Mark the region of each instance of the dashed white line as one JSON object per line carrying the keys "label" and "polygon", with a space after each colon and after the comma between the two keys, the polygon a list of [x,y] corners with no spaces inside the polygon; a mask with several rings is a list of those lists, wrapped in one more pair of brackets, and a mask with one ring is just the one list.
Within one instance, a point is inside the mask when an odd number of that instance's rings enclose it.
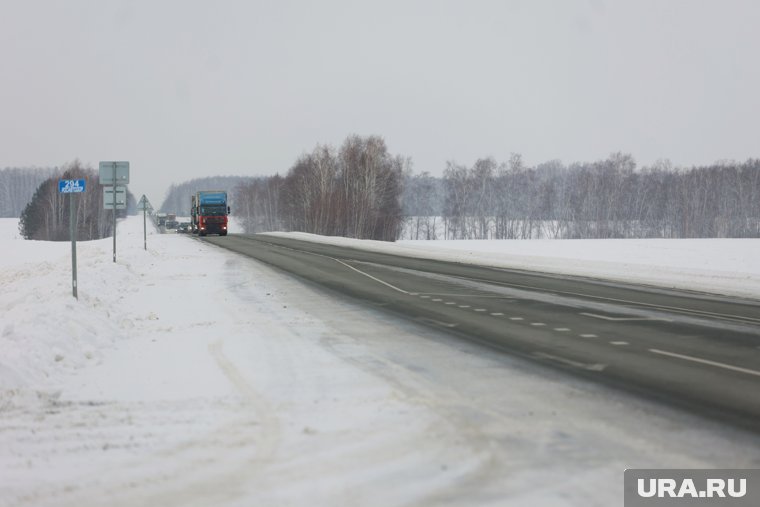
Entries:
{"label": "dashed white line", "polygon": [[570,331],[570,328],[554,328],[554,331],[561,332],[566,332]]}
{"label": "dashed white line", "polygon": [[620,346],[625,346],[629,345],[629,343],[625,341],[611,341],[609,342],[611,345]]}
{"label": "dashed white line", "polygon": [[739,367],[727,364],[691,356],[674,353],[657,349],[649,349],[650,352],[655,354],[664,355],[681,359],[713,366],[722,368],[755,376],[760,376],[760,371]]}
{"label": "dashed white line", "polygon": [[597,338],[598,336],[594,334],[581,334],[578,336],[585,338]]}
{"label": "dashed white line", "polygon": [[525,319],[521,317],[520,317],[510,317],[510,320],[517,321],[521,321]]}
{"label": "dashed white line", "polygon": [[477,308],[473,310],[476,312],[485,312],[488,310],[486,309],[481,308]]}
{"label": "dashed white line", "polygon": [[430,299],[430,296],[424,295],[422,295],[418,297],[425,299]]}
{"label": "dashed white line", "polygon": [[502,316],[505,314],[498,312],[494,312],[496,313],[492,313],[489,315],[496,316]]}
{"label": "dashed white line", "polygon": [[533,326],[540,327],[540,326],[544,326],[547,324],[539,322],[535,322],[530,324]]}
{"label": "dashed white line", "polygon": [[450,302],[446,302],[443,304],[448,305],[455,305],[458,303],[454,302],[448,301]]}
{"label": "dashed white line", "polygon": [[470,308],[470,305],[459,305],[459,308]]}

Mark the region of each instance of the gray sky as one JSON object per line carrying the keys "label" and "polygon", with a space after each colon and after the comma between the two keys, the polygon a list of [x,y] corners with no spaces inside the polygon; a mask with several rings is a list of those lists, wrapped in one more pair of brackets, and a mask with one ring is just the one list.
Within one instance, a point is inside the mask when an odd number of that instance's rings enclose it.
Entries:
{"label": "gray sky", "polygon": [[752,0],[676,1],[507,1],[354,1],[66,1],[0,0],[0,166],[56,166],[77,158],[96,167],[99,160],[130,160],[133,192],[159,205],[169,184],[201,176],[221,174],[266,175],[286,172],[297,157],[320,143],[338,144],[350,133],[383,135],[392,153],[412,157],[415,170],[441,174],[447,159],[469,164],[479,157],[492,156],[501,161],[518,151],[529,165],[556,158],[565,162],[598,160],[617,150],[632,153],[641,166],[668,157],[677,165],[706,164],[721,159],[758,158],[760,133],[760,2]]}

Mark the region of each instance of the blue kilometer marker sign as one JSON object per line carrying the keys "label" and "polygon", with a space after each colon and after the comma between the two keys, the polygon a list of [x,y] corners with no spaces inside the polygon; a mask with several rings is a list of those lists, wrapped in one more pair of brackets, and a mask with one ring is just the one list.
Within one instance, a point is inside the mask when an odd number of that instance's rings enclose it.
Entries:
{"label": "blue kilometer marker sign", "polygon": [[85,179],[79,179],[77,180],[59,180],[59,193],[80,193],[85,191],[86,181]]}

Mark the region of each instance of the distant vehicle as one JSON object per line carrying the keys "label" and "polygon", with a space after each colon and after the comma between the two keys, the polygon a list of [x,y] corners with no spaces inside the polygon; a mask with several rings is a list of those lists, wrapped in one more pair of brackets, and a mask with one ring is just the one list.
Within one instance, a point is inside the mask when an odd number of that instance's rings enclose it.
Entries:
{"label": "distant vehicle", "polygon": [[191,232],[191,223],[189,222],[180,222],[177,228],[177,232],[180,233],[187,233]]}
{"label": "distant vehicle", "polygon": [[221,236],[226,236],[228,231],[228,215],[230,211],[228,204],[226,191],[200,191],[191,197],[191,214],[192,232],[201,236],[209,234],[218,234]]}
{"label": "distant vehicle", "polygon": [[168,229],[177,229],[178,225],[178,222],[175,220],[167,220],[165,223],[165,228]]}
{"label": "distant vehicle", "polygon": [[165,225],[167,218],[167,214],[165,213],[158,213],[156,214],[157,224],[159,226],[165,226]]}

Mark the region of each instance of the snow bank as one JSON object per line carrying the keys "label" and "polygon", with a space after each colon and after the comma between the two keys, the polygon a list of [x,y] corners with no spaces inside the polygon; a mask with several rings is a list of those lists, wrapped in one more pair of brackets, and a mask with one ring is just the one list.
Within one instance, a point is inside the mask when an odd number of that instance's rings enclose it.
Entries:
{"label": "snow bank", "polygon": [[0,293],[0,307],[4,310],[0,318],[0,385],[9,397],[20,387],[43,387],[59,383],[62,375],[100,360],[103,351],[125,336],[125,328],[129,327],[128,321],[119,317],[119,292],[112,288],[129,289],[130,275],[126,266],[121,264],[110,270],[100,270],[100,266],[111,261],[112,244],[110,239],[78,243],[79,302],[72,297],[71,260],[71,242],[26,241],[17,233],[17,219],[0,219],[0,236],[3,240],[3,254],[0,258],[0,285],[4,288]]}

